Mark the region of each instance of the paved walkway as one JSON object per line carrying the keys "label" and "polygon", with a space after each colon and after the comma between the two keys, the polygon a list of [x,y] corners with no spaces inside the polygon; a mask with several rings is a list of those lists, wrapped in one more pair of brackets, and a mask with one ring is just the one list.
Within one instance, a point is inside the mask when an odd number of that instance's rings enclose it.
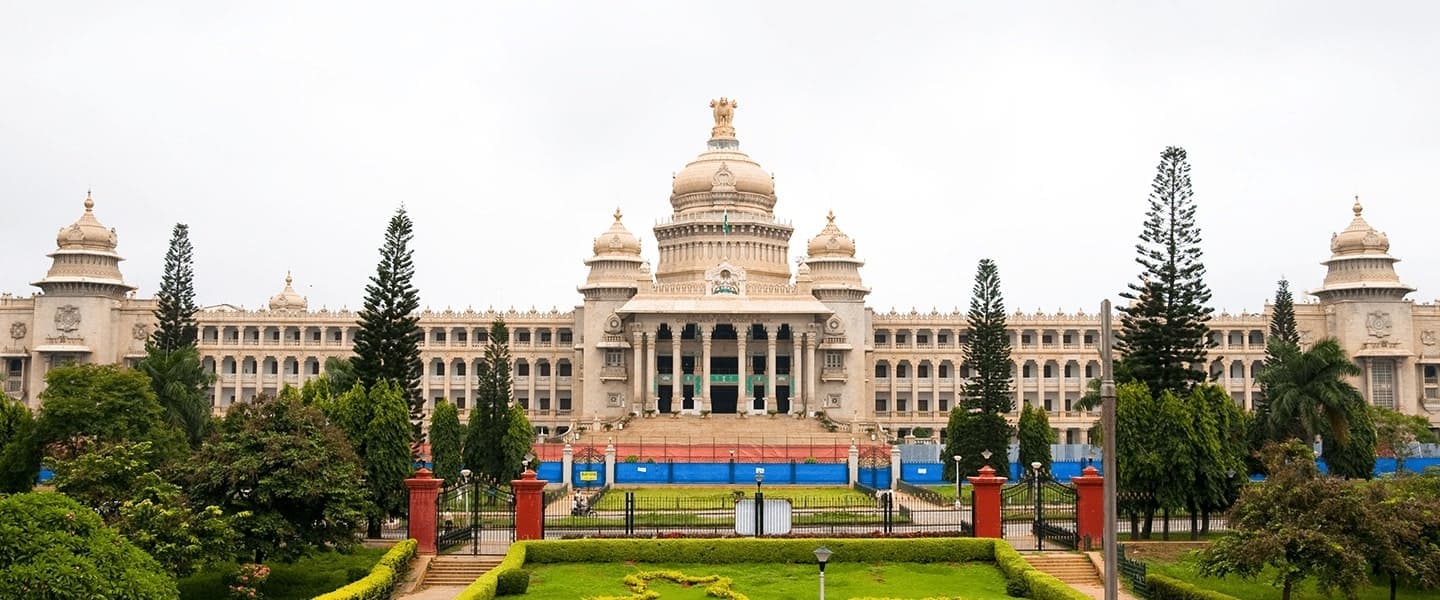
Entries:
{"label": "paved walkway", "polygon": [[400,597],[400,600],[450,600],[458,596],[460,592],[464,590],[465,586],[431,586]]}

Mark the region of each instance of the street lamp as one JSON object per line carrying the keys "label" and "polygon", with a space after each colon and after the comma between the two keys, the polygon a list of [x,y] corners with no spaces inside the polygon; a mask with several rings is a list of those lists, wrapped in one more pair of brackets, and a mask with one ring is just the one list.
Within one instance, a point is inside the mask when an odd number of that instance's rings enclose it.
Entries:
{"label": "street lamp", "polygon": [[757,469],[755,475],[755,481],[757,488],[757,493],[760,493],[762,483],[764,478],[764,471],[761,469]]}
{"label": "street lamp", "polygon": [[961,470],[961,465],[962,455],[954,455],[953,459],[955,463],[955,474],[956,488],[955,509],[958,510],[961,508],[961,487],[962,483]]}
{"label": "street lamp", "polygon": [[1038,479],[1041,471],[1042,463],[1038,461],[1034,461],[1030,463],[1035,477]]}
{"label": "street lamp", "polygon": [[824,600],[825,596],[825,589],[824,576],[826,564],[833,553],[827,547],[823,546],[814,551],[819,569],[819,600]]}
{"label": "street lamp", "polygon": [[522,472],[530,470],[530,466],[535,458],[535,454],[527,452],[523,457]]}

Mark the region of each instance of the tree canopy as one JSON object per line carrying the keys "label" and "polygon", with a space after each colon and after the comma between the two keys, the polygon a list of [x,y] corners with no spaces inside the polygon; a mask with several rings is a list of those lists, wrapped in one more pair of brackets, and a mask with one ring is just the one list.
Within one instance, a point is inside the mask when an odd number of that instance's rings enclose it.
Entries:
{"label": "tree canopy", "polygon": [[186,224],[177,223],[173,228],[172,237],[165,258],[160,286],[156,294],[157,306],[154,313],[159,323],[151,338],[151,344],[163,351],[171,351],[195,345],[197,338],[197,326],[194,316],[197,311],[193,279],[193,249],[188,236],[188,228]]}
{"label": "tree canopy", "polygon": [[432,468],[435,477],[449,481],[458,480],[462,466],[462,443],[463,435],[456,404],[442,400],[436,404],[431,416],[431,422],[429,434]]}
{"label": "tree canopy", "polygon": [[412,451],[416,453],[423,439],[424,398],[420,395],[419,383],[423,369],[419,348],[423,335],[419,325],[419,293],[412,283],[415,270],[409,245],[413,238],[413,223],[403,207],[396,210],[389,222],[376,271],[366,288],[366,296],[358,318],[359,329],[355,337],[353,363],[355,376],[368,389],[374,388],[379,382],[387,380],[402,389],[408,405],[411,426]]}
{"label": "tree canopy", "polygon": [[139,362],[137,369],[148,375],[157,400],[164,409],[166,421],[183,432],[192,447],[197,447],[207,430],[211,409],[211,401],[204,391],[214,380],[214,375],[204,369],[198,352],[194,346],[182,346],[169,350],[153,345],[147,348],[147,356]]}
{"label": "tree canopy", "polygon": [[508,328],[503,320],[497,319],[491,326],[483,359],[477,366],[476,372],[478,381],[475,403],[470,412],[463,451],[465,466],[503,482],[514,470],[520,459],[507,450],[506,438],[512,428],[510,356],[508,345],[509,335]]}
{"label": "tree canopy", "polygon": [[[961,476],[974,474],[987,463],[1002,477],[1009,477],[1010,467],[1007,452],[1014,431],[1003,416],[1014,409],[1011,352],[1009,334],[1006,329],[1006,314],[997,265],[991,259],[982,259],[978,264],[967,318],[969,329],[961,344],[963,363],[971,369],[971,375],[965,381],[961,396],[953,407],[946,428],[945,475],[953,480],[956,474],[953,456],[961,456]],[[986,449],[991,451],[991,458],[987,461],[982,454]]]}
{"label": "tree canopy", "polygon": [[1018,461],[1021,469],[1027,471],[1032,468],[1032,463],[1040,463],[1040,473],[1049,473],[1052,463],[1051,444],[1057,443],[1057,436],[1049,424],[1046,411],[1025,402],[1018,423],[1018,432],[1019,448]]}
{"label": "tree canopy", "polygon": [[40,395],[41,407],[35,430],[35,442],[51,457],[61,459],[71,458],[89,450],[92,446],[120,442],[152,442],[156,464],[185,452],[183,435],[167,423],[147,376],[140,372],[114,365],[87,365],[56,366],[46,374],[47,387]]}

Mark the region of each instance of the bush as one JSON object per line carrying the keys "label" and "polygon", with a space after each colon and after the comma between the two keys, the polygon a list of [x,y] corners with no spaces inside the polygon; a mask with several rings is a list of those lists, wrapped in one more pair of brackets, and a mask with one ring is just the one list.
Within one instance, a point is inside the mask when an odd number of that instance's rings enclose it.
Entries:
{"label": "bush", "polygon": [[1150,600],[1239,600],[1232,596],[1218,592],[1197,587],[1191,583],[1156,573],[1150,573],[1145,576]]}
{"label": "bush", "polygon": [[1025,598],[1029,593],[1028,587],[1023,578],[1017,578],[1006,580],[1006,592],[1008,596],[1019,598]]}
{"label": "bush", "polygon": [[[729,538],[725,539],[579,539],[528,543],[528,561],[536,563],[607,562],[623,559],[642,563],[691,563],[714,564],[743,563],[813,563],[817,539],[774,539]],[[834,553],[833,562],[911,562],[915,563],[992,561],[998,544],[989,538],[916,538],[900,540],[872,539],[827,539],[823,541]]]}
{"label": "bush", "polygon": [[1015,597],[1017,590],[1026,597],[1036,600],[1089,600],[1088,596],[1077,591],[1050,575],[1037,570],[1012,547],[1003,541],[995,541],[993,555],[997,567],[1007,579],[1007,593]]}
{"label": "bush", "polygon": [[332,592],[318,596],[313,600],[388,600],[395,586],[402,580],[410,562],[415,556],[418,542],[412,538],[397,544],[381,558],[365,577]]}
{"label": "bush", "polygon": [[633,455],[628,455],[624,457],[623,462],[628,463],[639,463],[639,456],[631,454]]}
{"label": "bush", "polygon": [[530,570],[526,569],[512,569],[500,573],[497,578],[496,596],[518,595],[522,595],[526,593],[530,582],[531,574]]}
{"label": "bush", "polygon": [[458,595],[454,600],[492,600],[496,597],[499,578],[507,572],[519,570],[526,563],[528,547],[534,542],[517,542],[511,545],[510,549],[501,563],[475,580]]}

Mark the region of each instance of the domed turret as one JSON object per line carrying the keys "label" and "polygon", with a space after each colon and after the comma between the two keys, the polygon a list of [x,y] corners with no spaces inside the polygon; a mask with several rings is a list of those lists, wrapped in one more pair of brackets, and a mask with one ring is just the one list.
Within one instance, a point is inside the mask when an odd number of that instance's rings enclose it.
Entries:
{"label": "domed turret", "polygon": [[827,215],[827,224],[820,234],[810,240],[807,247],[809,257],[846,257],[853,258],[856,253],[855,242],[836,226],[834,212],[830,211]]}
{"label": "domed turret", "polygon": [[1416,289],[1401,282],[1394,270],[1394,264],[1399,260],[1387,254],[1390,247],[1388,236],[1369,225],[1362,216],[1363,208],[1357,196],[1352,209],[1354,216],[1346,230],[1332,236],[1331,244],[1332,256],[1321,264],[1327,265],[1327,274],[1321,288],[1309,292],[1325,302],[1352,300],[1399,300]]}
{"label": "domed turret", "polygon": [[807,267],[813,295],[823,301],[862,301],[869,291],[863,284],[859,269],[865,262],[856,258],[856,246],[853,240],[836,226],[834,213],[827,212],[827,224],[818,235],[810,240],[807,246],[808,257],[804,263]]}
{"label": "domed turret", "polygon": [[302,312],[307,310],[308,306],[308,302],[306,298],[300,295],[292,288],[293,279],[288,271],[285,280],[285,286],[282,292],[270,298],[269,306],[272,311],[291,311]]}
{"label": "domed turret", "polygon": [[48,255],[54,260],[44,279],[31,284],[42,289],[44,294],[55,296],[99,296],[121,298],[138,288],[125,283],[118,266],[122,258],[115,252],[118,241],[115,230],[100,223],[93,213],[94,202],[88,191],[84,203],[85,211],[75,223],[61,229],[57,235],[57,250]]}
{"label": "domed turret", "polygon": [[623,215],[618,207],[613,214],[614,220],[611,227],[594,240],[593,251],[595,256],[614,255],[622,255],[639,256],[641,252],[641,246],[638,238],[626,229],[621,221]]}
{"label": "domed turret", "polygon": [[641,245],[638,239],[623,226],[621,211],[617,208],[613,215],[614,221],[608,229],[595,239],[593,246],[594,255],[584,261],[590,270],[585,283],[577,289],[588,298],[602,299],[630,298],[640,286],[641,280],[649,280],[649,274],[644,272],[646,264],[641,255]]}

